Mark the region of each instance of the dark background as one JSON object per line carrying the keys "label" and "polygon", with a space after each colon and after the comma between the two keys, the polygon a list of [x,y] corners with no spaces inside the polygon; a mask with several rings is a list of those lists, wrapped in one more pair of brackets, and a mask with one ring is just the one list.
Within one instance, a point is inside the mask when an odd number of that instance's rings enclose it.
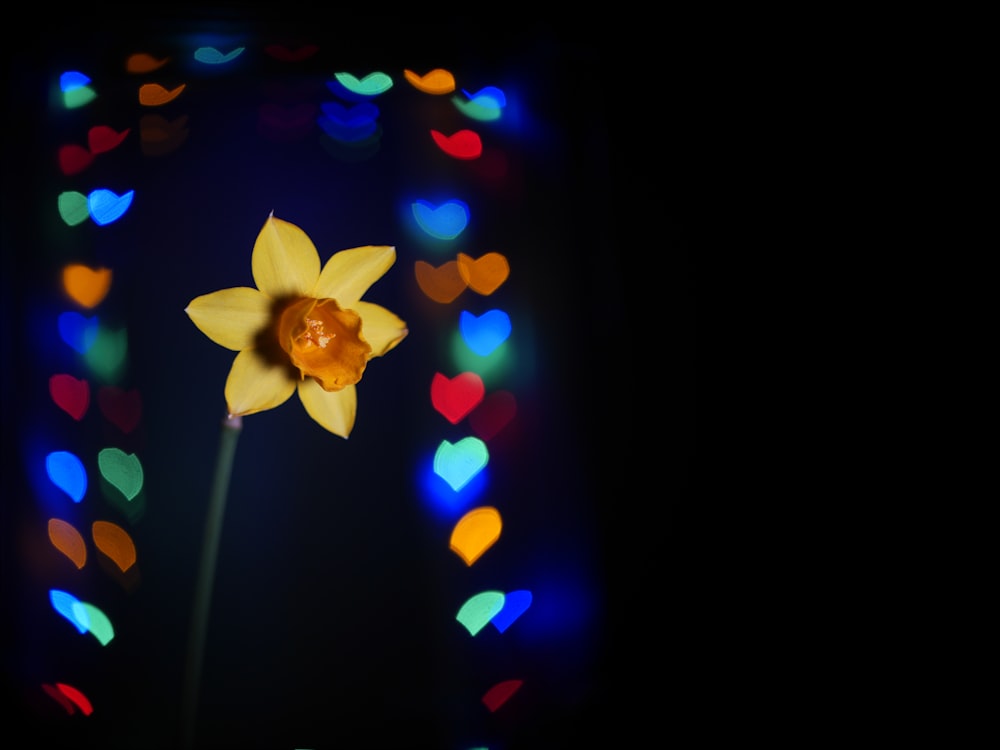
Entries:
{"label": "dark background", "polygon": [[[199,710],[200,748],[571,747],[610,731],[625,745],[665,729],[677,664],[687,656],[676,638],[676,538],[671,509],[688,498],[687,471],[693,448],[693,281],[686,257],[693,219],[690,80],[667,44],[678,32],[632,31],[635,44],[622,51],[616,24],[439,23],[271,18],[260,12],[205,9],[129,19],[85,19],[54,25],[4,53],[7,140],[3,190],[3,566],[5,729],[43,747],[178,748],[184,656],[207,497],[223,411],[222,388],[233,355],[198,332],[182,310],[197,294],[250,283],[250,250],[268,212],[303,227],[325,260],[334,250],[365,244],[396,244],[399,261],[368,295],[406,319],[412,333],[395,351],[371,364],[359,388],[358,423],[348,442],[329,435],[308,418],[295,397],[280,408],[246,418],[237,452],[217,567]],[[452,374],[451,337],[459,308],[479,313],[496,305],[511,313],[513,364],[491,385],[516,395],[518,415],[492,442],[488,486],[474,504],[496,505],[506,524],[500,542],[469,569],[446,547],[454,520],[429,508],[421,482],[434,446],[469,434],[432,411],[428,388],[435,370]],[[128,368],[119,385],[141,391],[144,417],[135,435],[113,434],[94,405],[78,424],[53,406],[46,387],[53,372],[86,375],[55,331],[59,271],[68,261],[113,267],[116,281],[100,311],[129,330]],[[260,104],[277,89],[332,100],[321,84],[337,70],[388,72],[396,86],[378,100],[384,131],[377,155],[354,164],[336,159],[311,137],[280,145],[261,138],[254,126]],[[237,71],[191,74],[179,65],[147,79],[190,83],[168,112],[189,114],[191,135],[175,153],[150,158],[138,149],[137,78],[123,73],[126,55],[140,51],[180,59],[202,31],[246,40],[248,52]],[[141,456],[146,476],[145,512],[135,520],[116,513],[93,486],[80,506],[53,511],[32,473],[40,446],[64,446],[86,457],[110,443]],[[82,531],[95,517],[120,521],[137,542],[141,580],[129,591],[92,560],[79,572],[44,538],[46,519],[71,516]],[[512,276],[494,297],[477,298],[469,291],[449,306],[428,301],[414,283],[413,261],[442,262],[455,252],[504,252]],[[462,90],[495,85],[507,91],[516,128],[463,122],[443,96],[432,99],[409,87],[401,71],[452,70]],[[433,251],[404,225],[410,200],[438,195],[462,196],[474,209],[469,228],[453,250]],[[531,590],[533,606],[503,635],[488,627],[472,639],[453,618],[469,595],[488,588]],[[431,127],[447,132],[470,126],[508,157],[509,175],[501,182],[479,179],[438,152],[426,136]],[[135,188],[134,207],[114,225],[65,227],[54,207],[59,191]],[[56,166],[57,145],[81,141],[94,123],[133,128],[131,138],[80,175],[65,177]],[[60,587],[100,607],[115,625],[116,639],[104,648],[51,610],[47,590]],[[101,94],[91,106],[69,113],[52,107],[52,89],[62,70],[85,70]],[[264,43],[318,43],[317,58],[289,73],[259,53]],[[68,716],[40,687],[55,682],[74,684],[96,704],[93,716]],[[494,715],[479,700],[494,682],[523,678],[523,688]]]}

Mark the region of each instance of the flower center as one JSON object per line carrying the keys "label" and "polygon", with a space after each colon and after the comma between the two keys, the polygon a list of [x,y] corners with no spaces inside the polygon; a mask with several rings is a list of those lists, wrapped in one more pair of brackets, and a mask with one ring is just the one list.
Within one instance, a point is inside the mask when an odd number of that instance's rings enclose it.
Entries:
{"label": "flower center", "polygon": [[292,364],[299,369],[301,377],[313,377],[326,391],[336,391],[360,381],[372,349],[361,333],[362,319],[355,311],[341,309],[334,299],[300,298],[289,304],[280,314],[278,325],[278,337],[281,348],[287,353]]}

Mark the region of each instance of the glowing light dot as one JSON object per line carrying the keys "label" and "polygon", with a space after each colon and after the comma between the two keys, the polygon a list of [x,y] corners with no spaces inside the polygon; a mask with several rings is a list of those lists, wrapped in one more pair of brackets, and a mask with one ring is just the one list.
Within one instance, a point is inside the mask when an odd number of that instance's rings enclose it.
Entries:
{"label": "glowing light dot", "polygon": [[81,264],[69,264],[63,268],[62,279],[64,289],[69,297],[84,307],[92,308],[98,304],[105,298],[109,291],[112,279],[112,273],[110,269],[102,267],[94,268]]}
{"label": "glowing light dot", "polygon": [[461,277],[472,290],[486,297],[496,291],[509,277],[510,269],[509,264],[505,256],[498,252],[488,252],[476,259],[460,251],[457,255],[458,270]]}
{"label": "glowing light dot", "polygon": [[512,679],[497,683],[486,692],[482,697],[482,701],[491,712],[497,711],[523,685],[523,680]]}
{"label": "glowing light dot", "polygon": [[86,563],[87,557],[86,545],[82,536],[71,524],[60,519],[53,518],[49,520],[47,527],[49,538],[54,547],[71,560],[78,569],[82,569]]}
{"label": "glowing light dot", "polygon": [[451,93],[456,87],[455,78],[450,71],[438,68],[430,71],[422,76],[409,69],[404,69],[404,78],[415,88],[425,93],[436,95]]}
{"label": "glowing light dot", "polygon": [[68,226],[75,226],[80,224],[89,219],[90,215],[88,207],[88,200],[86,196],[76,191],[65,191],[60,193],[57,199],[57,205],[60,216]]}
{"label": "glowing light dot", "polygon": [[491,618],[491,622],[501,634],[530,607],[532,600],[532,596],[529,590],[519,590],[506,593],[504,605],[501,611]]}
{"label": "glowing light dot", "polygon": [[186,84],[182,84],[171,90],[167,89],[160,84],[148,83],[140,86],[138,96],[140,104],[147,106],[159,106],[168,103],[179,96],[186,87]]}
{"label": "glowing light dot", "polygon": [[110,190],[104,189],[98,189],[91,192],[87,198],[87,205],[91,218],[99,225],[107,225],[119,219],[130,208],[134,195],[134,190],[130,190],[120,196]]}
{"label": "glowing light dot", "polygon": [[423,260],[416,260],[414,266],[415,277],[418,285],[425,295],[433,301],[446,304],[451,302],[459,296],[466,288],[466,283],[459,274],[457,260],[447,261],[440,266],[436,267]]}
{"label": "glowing light dot", "polygon": [[224,54],[214,47],[201,47],[196,49],[193,55],[195,60],[202,63],[209,64],[225,64],[239,57],[244,51],[245,47],[238,47],[229,52]]}
{"label": "glowing light dot", "polygon": [[477,406],[484,398],[485,388],[482,378],[475,372],[468,371],[459,374],[450,379],[441,373],[435,373],[431,385],[431,401],[435,409],[453,424],[457,424]]}
{"label": "glowing light dot", "polygon": [[90,701],[81,691],[74,687],[64,683],[55,683],[58,690],[80,708],[84,715],[90,715],[93,711],[93,707]]}
{"label": "glowing light dot", "polygon": [[73,89],[88,85],[92,81],[89,77],[81,72],[77,71],[66,71],[60,77],[60,87],[63,92],[73,91]]}
{"label": "glowing light dot", "polygon": [[79,503],[85,496],[88,484],[87,473],[81,460],[71,452],[65,451],[55,451],[47,455],[45,463],[47,475],[53,483],[68,495],[74,502]]}
{"label": "glowing light dot", "polygon": [[373,96],[383,93],[391,88],[393,84],[391,77],[381,72],[373,72],[360,79],[346,72],[339,72],[334,74],[336,81],[348,91],[355,94],[366,96]]}
{"label": "glowing light dot", "polygon": [[123,573],[134,565],[137,559],[136,547],[133,541],[126,531],[116,524],[105,521],[95,521],[92,525],[92,534],[96,547],[114,562]]}
{"label": "glowing light dot", "polygon": [[485,553],[500,538],[502,523],[499,511],[495,507],[485,506],[468,511],[454,526],[450,539],[450,547],[469,567]]}
{"label": "glowing light dot", "polygon": [[505,598],[503,592],[497,591],[484,591],[469,598],[462,606],[456,616],[456,620],[460,623],[474,636],[503,608]]}
{"label": "glowing light dot", "polygon": [[54,403],[77,421],[81,420],[87,411],[90,400],[90,389],[88,381],[76,378],[69,374],[62,373],[52,375],[49,380],[49,391]]}
{"label": "glowing light dot", "polygon": [[417,200],[411,206],[414,217],[419,227],[430,236],[440,239],[450,240],[455,238],[465,230],[469,220],[469,208],[463,201],[455,199],[436,206],[425,200]]}
{"label": "glowing light dot", "polygon": [[115,487],[130,501],[136,497],[142,489],[144,480],[141,462],[135,454],[127,454],[117,447],[111,447],[101,450],[98,456],[98,464],[101,474],[109,483]]}
{"label": "glowing light dot", "polygon": [[512,329],[509,316],[504,311],[497,309],[492,309],[480,316],[476,316],[470,312],[463,310],[460,315],[459,328],[463,339],[468,347],[479,356],[488,356],[509,337]]}
{"label": "glowing light dot", "polygon": [[488,449],[483,441],[475,437],[469,436],[453,444],[446,440],[442,441],[435,454],[433,462],[433,471],[448,483],[454,491],[458,492],[488,464],[489,458]]}

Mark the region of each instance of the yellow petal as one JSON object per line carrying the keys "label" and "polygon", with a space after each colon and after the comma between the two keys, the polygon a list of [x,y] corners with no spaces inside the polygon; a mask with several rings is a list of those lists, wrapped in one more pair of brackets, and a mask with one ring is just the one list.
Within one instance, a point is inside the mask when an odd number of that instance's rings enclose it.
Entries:
{"label": "yellow petal", "polygon": [[197,297],[190,302],[185,311],[197,327],[214,342],[229,349],[237,351],[252,347],[257,334],[268,325],[271,315],[271,300],[258,290],[248,287],[238,287],[221,290]]}
{"label": "yellow petal", "polygon": [[352,307],[375,282],[382,277],[395,261],[396,257],[395,247],[390,246],[364,246],[336,252],[327,262],[321,272],[311,295],[318,298],[334,298],[343,309]]}
{"label": "yellow petal", "polygon": [[252,253],[252,273],[258,289],[273,298],[306,295],[316,283],[320,270],[319,256],[313,243],[306,233],[297,226],[274,217],[272,212],[258,235]]}
{"label": "yellow petal", "polygon": [[296,382],[286,361],[279,364],[270,362],[255,349],[247,349],[236,355],[225,385],[225,396],[229,415],[246,415],[275,408],[285,402],[295,390]]}
{"label": "yellow petal", "polygon": [[301,401],[307,412],[316,422],[329,431],[344,438],[348,437],[354,426],[357,406],[356,386],[350,385],[338,391],[326,392],[313,378],[307,378],[298,384],[298,393]]}
{"label": "yellow petal", "polygon": [[363,301],[354,302],[352,309],[361,316],[362,320],[361,334],[372,348],[369,359],[383,355],[392,349],[406,337],[408,330],[405,322],[389,310],[377,304]]}

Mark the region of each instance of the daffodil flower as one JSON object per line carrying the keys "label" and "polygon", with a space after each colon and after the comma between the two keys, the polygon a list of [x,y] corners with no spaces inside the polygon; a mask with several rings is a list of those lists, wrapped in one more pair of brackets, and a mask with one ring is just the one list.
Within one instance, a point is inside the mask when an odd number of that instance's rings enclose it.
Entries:
{"label": "daffodil flower", "polygon": [[382,356],[398,345],[409,332],[404,321],[386,308],[360,298],[395,262],[396,254],[393,246],[363,246],[336,252],[323,266],[311,238],[298,226],[276,218],[271,213],[259,234],[252,251],[251,266],[256,287],[233,287],[194,298],[185,310],[196,326],[215,343],[237,352],[224,387],[229,417],[243,416],[279,407],[296,391],[307,413],[326,430],[347,439],[354,426],[357,408],[356,386],[371,359]]}

